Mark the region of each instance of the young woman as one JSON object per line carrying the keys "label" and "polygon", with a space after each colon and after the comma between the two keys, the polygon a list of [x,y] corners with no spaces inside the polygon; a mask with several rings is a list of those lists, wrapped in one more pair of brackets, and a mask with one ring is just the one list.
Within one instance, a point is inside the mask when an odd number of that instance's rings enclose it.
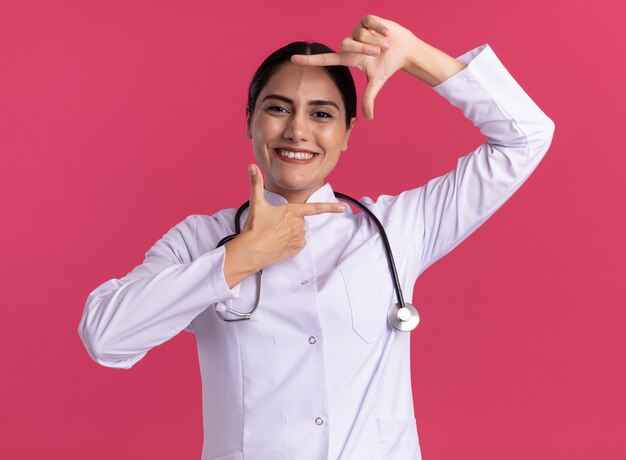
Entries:
{"label": "young woman", "polygon": [[[395,22],[368,15],[361,20],[337,54],[320,44],[294,43],[273,53],[257,70],[249,90],[247,127],[257,165],[249,165],[252,193],[248,209],[235,217],[235,209],[225,209],[211,216],[193,215],[178,224],[149,250],[143,263],[123,278],[108,281],[90,293],[78,330],[91,356],[102,365],[128,369],[153,348],[186,329],[196,335],[203,386],[204,444],[202,459],[342,459],[346,460],[377,459],[411,460],[421,458],[413,407],[410,377],[409,334],[390,326],[401,322],[396,293],[382,234],[371,217],[342,205],[326,180],[346,148],[356,118],[356,93],[347,66],[359,67],[369,79],[362,101],[364,115],[372,119],[375,96],[388,78],[400,69],[431,86],[475,124],[488,141],[460,160],[454,171],[399,195],[360,200],[382,223],[392,250],[401,291],[410,296],[418,275],[463,240],[502,205],[532,172],[550,146],[554,125],[507,72],[488,45],[481,46],[455,59],[427,44]],[[243,231],[220,246],[223,237],[235,233],[236,219]],[[415,316],[403,318],[413,324]]]}

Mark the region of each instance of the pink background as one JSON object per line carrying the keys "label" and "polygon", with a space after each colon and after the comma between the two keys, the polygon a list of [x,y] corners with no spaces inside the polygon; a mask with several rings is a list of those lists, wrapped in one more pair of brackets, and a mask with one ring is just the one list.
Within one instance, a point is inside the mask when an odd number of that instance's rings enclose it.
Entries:
{"label": "pink background", "polygon": [[[184,333],[151,352],[130,370],[111,370],[90,360],[76,331],[88,292],[107,279],[121,277],[142,261],[144,252],[170,228],[188,215],[238,206],[250,194],[245,166],[253,157],[244,132],[245,89],[255,68],[269,52],[295,39],[318,40],[336,48],[363,14],[374,13],[401,23],[427,42],[455,56],[488,42],[524,89],[556,123],[555,139],[544,161],[517,194],[477,233],[420,277],[414,294],[424,320],[412,337],[413,381],[417,422],[424,459],[626,459],[625,267],[626,225],[624,95],[624,2],[602,0],[593,2],[529,0],[515,4],[498,0],[429,2],[315,2],[169,1],[2,1],[0,7],[0,187],[2,262],[0,269],[2,379],[0,385],[0,457],[4,459],[200,459],[202,437],[200,381],[194,336]],[[426,85],[400,74],[389,82],[377,99],[375,121],[359,120],[348,151],[331,179],[334,189],[360,197],[399,192],[452,169],[457,159],[484,141],[474,126]],[[364,78],[354,72],[361,90]]]}

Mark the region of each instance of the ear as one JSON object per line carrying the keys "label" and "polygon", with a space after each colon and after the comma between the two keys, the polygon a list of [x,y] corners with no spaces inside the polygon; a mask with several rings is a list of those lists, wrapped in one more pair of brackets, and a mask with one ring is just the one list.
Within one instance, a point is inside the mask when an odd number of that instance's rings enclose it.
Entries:
{"label": "ear", "polygon": [[356,117],[352,117],[350,124],[345,134],[344,140],[341,151],[346,151],[348,147],[348,141],[351,133],[355,125],[356,121]]}
{"label": "ear", "polygon": [[246,127],[246,137],[250,139],[251,139],[251,131],[250,127],[251,115],[248,104],[247,103],[245,107]]}

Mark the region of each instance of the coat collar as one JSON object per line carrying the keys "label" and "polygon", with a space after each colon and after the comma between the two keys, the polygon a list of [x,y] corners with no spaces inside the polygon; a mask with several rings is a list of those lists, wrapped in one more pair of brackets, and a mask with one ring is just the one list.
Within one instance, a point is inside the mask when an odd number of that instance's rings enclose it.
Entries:
{"label": "coat collar", "polygon": [[[319,202],[339,202],[334,195],[334,193],[330,184],[327,183],[318,189],[307,199],[306,203]],[[265,189],[264,190],[265,199],[271,204],[274,205],[279,205],[286,204],[287,200],[283,196]]]}

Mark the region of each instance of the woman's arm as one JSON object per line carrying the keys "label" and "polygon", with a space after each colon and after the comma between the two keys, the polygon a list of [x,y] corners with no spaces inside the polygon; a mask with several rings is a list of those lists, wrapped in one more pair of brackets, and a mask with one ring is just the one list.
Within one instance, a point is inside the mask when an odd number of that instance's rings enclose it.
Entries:
{"label": "woman's arm", "polygon": [[[98,363],[108,367],[129,368],[143,357],[152,348],[168,340],[190,325],[195,317],[212,304],[238,297],[239,285],[230,290],[224,278],[223,268],[225,256],[224,247],[206,252],[192,261],[190,247],[195,241],[197,221],[197,216],[190,216],[172,229],[147,252],[144,262],[123,278],[109,280],[97,288],[88,296],[78,331],[91,357]],[[214,239],[218,242],[225,232],[221,225],[216,225]]]}
{"label": "woman's arm", "polygon": [[305,65],[345,65],[356,66],[365,72],[368,82],[362,101],[364,114],[369,118],[373,117],[374,98],[386,81],[398,70],[403,70],[430,85],[453,105],[461,109],[488,140],[469,154],[459,159],[455,169],[423,186],[395,196],[381,196],[376,203],[364,200],[387,226],[392,224],[414,242],[420,256],[415,267],[417,275],[456,246],[499,208],[521,185],[535,168],[550,146],[555,125],[530,98],[508,72],[487,44],[455,59],[425,43],[408,30],[394,22],[373,16],[365,16],[350,36],[343,41],[341,53],[293,57],[293,62]]}
{"label": "woman's arm", "polygon": [[403,69],[410,74],[419,79],[432,86],[436,86],[445,81],[468,66],[453,58],[444,52],[435,48],[419,39],[415,37],[412,48],[408,53],[407,59]]}
{"label": "woman's arm", "polygon": [[406,191],[397,196],[381,196],[373,206],[382,219],[400,229],[415,243],[420,255],[416,269],[421,272],[445,255],[489,218],[524,182],[540,162],[550,146],[554,131],[554,124],[515,81],[488,45],[483,45],[457,58],[468,66],[432,89],[456,107],[477,127],[487,140],[472,152],[458,159],[456,168],[418,188]]}

